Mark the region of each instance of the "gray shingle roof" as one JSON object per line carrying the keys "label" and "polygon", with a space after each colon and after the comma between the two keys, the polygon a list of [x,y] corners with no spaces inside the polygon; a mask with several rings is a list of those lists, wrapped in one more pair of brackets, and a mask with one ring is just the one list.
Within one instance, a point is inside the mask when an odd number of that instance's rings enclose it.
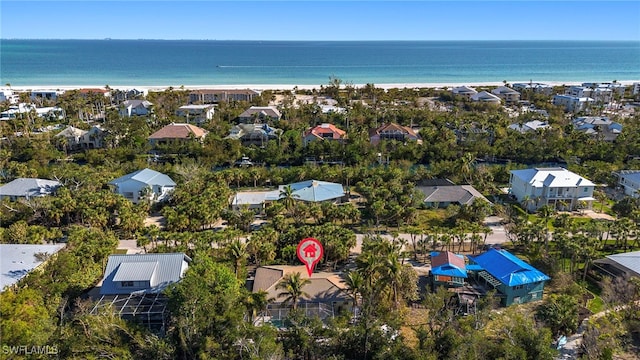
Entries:
{"label": "gray shingle roof", "polygon": [[[147,293],[157,293],[162,291],[169,285],[179,281],[188,267],[191,260],[188,256],[183,253],[166,253],[162,254],[144,254],[122,255],[110,255],[108,259],[103,282],[100,291],[101,295],[110,294]],[[130,289],[118,287],[118,282],[122,281],[150,281],[150,287],[142,289],[138,288]]]}
{"label": "gray shingle roof", "polygon": [[470,185],[452,185],[448,186],[421,186],[415,187],[425,195],[424,202],[428,202],[433,203],[438,202],[447,203],[445,202],[458,203],[462,205],[470,205],[475,199],[479,198],[489,202],[483,195]]}

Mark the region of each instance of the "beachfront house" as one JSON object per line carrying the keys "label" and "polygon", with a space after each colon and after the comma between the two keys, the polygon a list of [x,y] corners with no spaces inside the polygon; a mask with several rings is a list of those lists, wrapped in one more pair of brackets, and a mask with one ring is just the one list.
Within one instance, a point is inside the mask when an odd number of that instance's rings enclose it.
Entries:
{"label": "beachfront house", "polygon": [[332,124],[325,123],[307,130],[303,135],[303,145],[306,146],[311,142],[320,141],[334,141],[343,142],[346,138],[346,132]]}
{"label": "beachfront house", "polygon": [[64,91],[54,90],[32,90],[30,94],[30,98],[31,100],[36,102],[40,102],[43,100],[57,100],[60,95],[64,94]]}
{"label": "beachfront house", "polygon": [[422,140],[420,136],[412,129],[408,127],[399,125],[394,123],[388,123],[381,126],[375,129],[370,132],[370,141],[372,145],[376,145],[383,141],[388,141],[393,140],[401,142],[415,141],[419,144],[422,144]]}
{"label": "beachfront house", "polygon": [[513,196],[524,206],[527,211],[535,211],[543,206],[548,205],[553,208],[565,211],[571,211],[580,208],[585,208],[590,209],[594,200],[593,195],[595,184],[589,180],[564,168],[556,167],[558,168],[533,168],[511,171],[509,193]]}
{"label": "beachfront house", "polygon": [[513,89],[506,86],[500,86],[490,92],[495,95],[496,95],[500,98],[505,101],[506,104],[510,104],[517,103],[520,99],[520,93],[517,91]]}
{"label": "beachfront house", "polygon": [[478,93],[474,88],[466,86],[459,86],[457,87],[453,87],[451,91],[454,96],[458,96],[462,97],[466,99],[471,99],[471,96],[475,95]]}
{"label": "beachfront house", "polygon": [[4,199],[8,199],[11,201],[16,201],[20,199],[28,200],[32,198],[48,196],[54,193],[62,185],[59,181],[35,178],[18,178],[0,187],[0,200]]}
{"label": "beachfront house", "polygon": [[449,251],[444,251],[440,252],[431,252],[431,267],[430,276],[432,288],[435,288],[439,286],[452,287],[463,287],[468,276],[467,275],[466,264],[463,256]]}
{"label": "beachfront house", "polygon": [[282,116],[279,110],[272,106],[252,106],[243,112],[238,116],[238,120],[242,123],[256,123],[258,122],[263,123],[269,120],[276,121],[280,120]]}
{"label": "beachfront house", "polygon": [[144,100],[139,100],[133,99],[135,100],[127,100],[121,103],[120,108],[120,115],[124,117],[139,116],[145,116],[151,114],[153,105],[151,102]]}
{"label": "beachfront house", "polygon": [[547,84],[530,82],[531,83],[516,83],[512,84],[513,89],[520,92],[531,91],[534,93],[538,94],[551,95],[553,91],[553,86]]}
{"label": "beachfront house", "polygon": [[212,120],[215,112],[215,105],[211,104],[207,104],[197,105],[191,104],[193,105],[186,105],[179,107],[176,111],[176,116],[183,118],[187,124],[193,123],[200,126],[206,122]]}
{"label": "beachfront house", "polygon": [[497,290],[503,306],[509,306],[513,304],[521,304],[543,299],[544,285],[550,278],[545,274],[506,250],[491,248],[486,252],[476,256],[468,256],[470,266],[467,267],[468,273],[479,283]]}
{"label": "beachfront house", "polygon": [[170,177],[157,171],[146,168],[123,176],[113,180],[108,183],[112,188],[115,193],[120,194],[134,203],[142,201],[162,201],[168,198],[175,188],[176,184]]}
{"label": "beachfront house", "polygon": [[190,92],[189,97],[189,104],[216,104],[220,102],[239,101],[243,101],[250,102],[260,95],[259,91],[248,89],[201,89]]}

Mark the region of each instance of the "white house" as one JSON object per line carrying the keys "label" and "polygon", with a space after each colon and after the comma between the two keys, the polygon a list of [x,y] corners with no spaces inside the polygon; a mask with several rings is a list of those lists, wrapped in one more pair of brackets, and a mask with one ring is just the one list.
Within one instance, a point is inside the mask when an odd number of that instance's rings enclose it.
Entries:
{"label": "white house", "polygon": [[538,120],[533,120],[522,124],[518,123],[511,124],[508,128],[512,130],[520,132],[520,133],[535,132],[536,130],[549,128],[549,124],[547,122],[543,122]]}
{"label": "white house", "polygon": [[501,99],[497,96],[486,91],[484,91],[477,93],[478,94],[471,95],[470,99],[473,101],[480,102],[499,104],[501,103]]}
{"label": "white house", "polygon": [[460,96],[469,99],[474,95],[478,93],[474,88],[466,86],[458,86],[460,87],[455,87],[451,90],[453,95],[456,96]]}
{"label": "white house", "polygon": [[618,176],[618,186],[624,190],[625,195],[627,195],[636,198],[640,197],[640,170],[623,170],[613,174]]}
{"label": "white house", "polygon": [[529,82],[531,83],[515,83],[511,86],[516,90],[521,92],[528,91],[532,90],[534,93],[538,93],[547,95],[551,95],[553,90],[553,86],[546,84]]}
{"label": "white house", "polygon": [[530,211],[534,211],[545,205],[549,205],[560,210],[573,210],[579,207],[591,208],[592,204],[594,200],[593,195],[595,184],[587,179],[563,168],[534,168],[511,171],[509,192]]}
{"label": "white house", "polygon": [[121,104],[120,111],[121,116],[127,117],[136,116],[143,116],[148,115],[151,111],[151,107],[154,105],[150,102],[145,100],[126,100]]}
{"label": "white house", "polygon": [[176,116],[184,118],[186,123],[194,123],[201,126],[205,122],[213,119],[215,109],[215,105],[211,104],[205,104],[203,105],[187,105],[179,107],[176,111]]}
{"label": "white house", "polygon": [[238,116],[239,121],[247,123],[252,122],[259,120],[263,122],[267,120],[272,120],[276,121],[281,119],[282,115],[278,109],[272,106],[252,106],[246,110]]}
{"label": "white house", "polygon": [[11,89],[0,89],[0,102],[7,102],[10,104],[17,104],[19,100],[19,95],[14,93]]}
{"label": "white house", "polygon": [[36,197],[42,197],[53,194],[62,184],[58,181],[52,180],[33,178],[18,178],[0,187],[0,200],[7,198],[12,201],[15,201],[19,199],[28,199]]}
{"label": "white house", "polygon": [[122,195],[134,203],[137,203],[145,198],[154,201],[164,201],[175,188],[176,184],[169,176],[147,168],[126,175],[107,183],[113,187],[114,192]]}
{"label": "white house", "polygon": [[565,111],[570,112],[577,112],[585,110],[594,102],[594,99],[587,97],[577,97],[569,95],[555,95],[553,99],[553,104],[564,107]]}
{"label": "white house", "polygon": [[511,88],[504,86],[500,86],[490,92],[495,95],[496,95],[505,101],[507,104],[514,103],[518,102],[520,99],[520,93]]}
{"label": "white house", "polygon": [[623,127],[620,123],[614,122],[607,117],[597,117],[589,116],[587,117],[581,117],[577,118],[572,121],[575,129],[593,136],[598,137],[606,141],[614,141],[622,131]]}
{"label": "white house", "polygon": [[58,97],[64,93],[64,91],[52,90],[32,90],[30,96],[31,100],[37,100],[41,99],[50,100],[57,100]]}

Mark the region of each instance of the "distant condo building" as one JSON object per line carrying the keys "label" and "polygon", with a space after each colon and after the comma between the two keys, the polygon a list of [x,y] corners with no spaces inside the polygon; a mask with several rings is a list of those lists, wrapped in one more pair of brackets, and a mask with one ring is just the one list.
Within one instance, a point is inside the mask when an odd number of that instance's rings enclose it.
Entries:
{"label": "distant condo building", "polygon": [[256,97],[260,95],[259,91],[248,89],[228,89],[224,90],[206,89],[192,91],[189,95],[189,104],[215,104],[222,101],[251,101]]}

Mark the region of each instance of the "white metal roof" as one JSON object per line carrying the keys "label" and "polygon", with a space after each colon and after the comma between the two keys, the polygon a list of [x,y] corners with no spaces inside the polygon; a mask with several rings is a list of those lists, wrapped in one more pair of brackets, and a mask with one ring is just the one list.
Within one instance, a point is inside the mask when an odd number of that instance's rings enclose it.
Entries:
{"label": "white metal roof", "polygon": [[559,168],[534,168],[519,170],[512,170],[511,174],[524,182],[531,184],[534,187],[565,187],[588,186],[595,186],[595,184],[589,180],[566,169],[558,167]]}
{"label": "white metal roof", "polygon": [[5,286],[10,286],[16,283],[34,269],[43,263],[43,261],[36,259],[35,255],[39,253],[44,253],[52,255],[64,248],[65,244],[44,245],[22,244],[0,244],[0,290],[4,290]]}

